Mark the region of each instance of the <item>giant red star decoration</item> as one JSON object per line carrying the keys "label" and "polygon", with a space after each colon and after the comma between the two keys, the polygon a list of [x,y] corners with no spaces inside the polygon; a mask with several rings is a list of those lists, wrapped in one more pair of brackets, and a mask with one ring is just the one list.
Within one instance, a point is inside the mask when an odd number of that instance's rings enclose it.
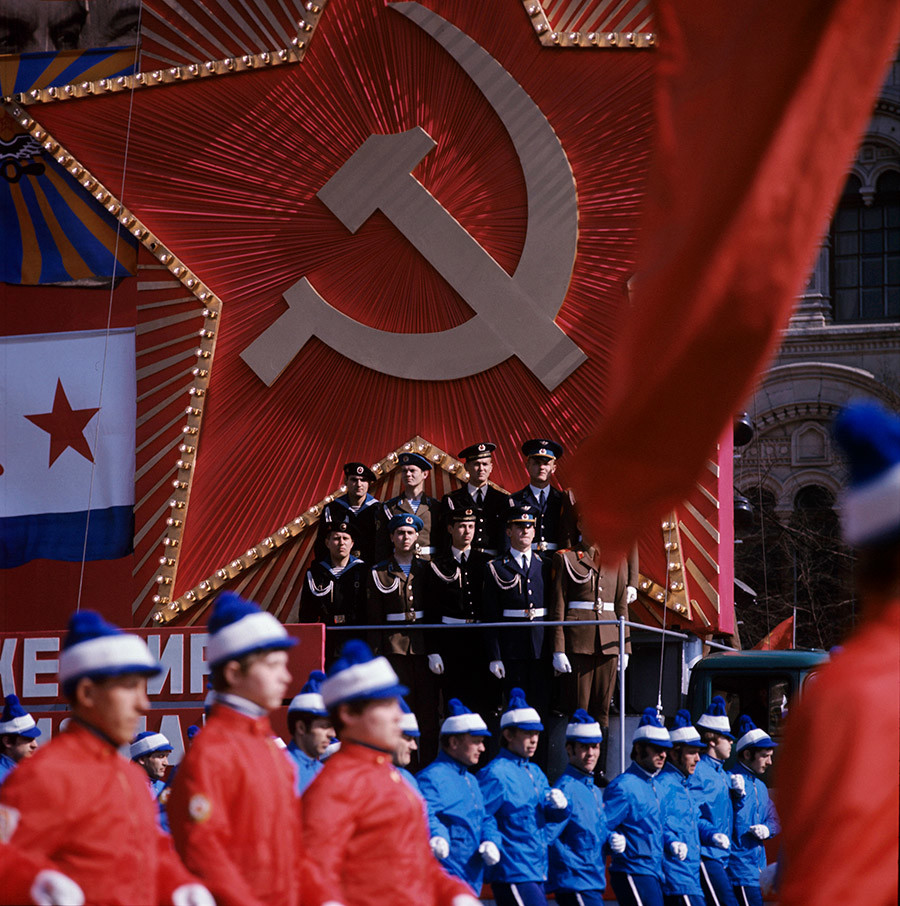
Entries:
{"label": "giant red star decoration", "polygon": [[92,407],[81,409],[72,409],[60,379],[58,379],[53,404],[52,411],[47,413],[26,415],[27,419],[50,435],[49,468],[70,447],[91,462],[95,461],[84,433],[86,426],[98,411],[100,407]]}

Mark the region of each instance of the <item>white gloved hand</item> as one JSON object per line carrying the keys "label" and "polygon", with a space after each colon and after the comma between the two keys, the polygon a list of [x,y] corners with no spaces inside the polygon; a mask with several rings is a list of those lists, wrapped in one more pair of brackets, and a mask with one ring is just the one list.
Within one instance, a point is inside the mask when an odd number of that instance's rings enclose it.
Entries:
{"label": "white gloved hand", "polygon": [[551,788],[546,795],[545,800],[548,805],[554,809],[563,810],[568,807],[568,799],[562,791],[556,788]]}
{"label": "white gloved hand", "polygon": [[625,836],[616,832],[611,832],[607,841],[610,849],[613,853],[620,854],[626,850],[627,841]]}
{"label": "white gloved hand", "polygon": [[749,826],[749,832],[759,840],[764,840],[770,837],[770,833],[769,828],[764,824],[757,824]]}
{"label": "white gloved hand", "polygon": [[457,894],[451,901],[451,906],[482,906],[482,901],[471,895],[467,894]]}
{"label": "white gloved hand", "polygon": [[430,670],[433,674],[440,675],[444,673],[444,664],[440,654],[428,654],[428,665]]}
{"label": "white gloved hand", "polygon": [[627,670],[629,665],[630,659],[630,654],[626,652],[622,654],[622,664],[623,670]]}
{"label": "white gloved hand", "polygon": [[485,865],[490,866],[496,865],[500,860],[501,856],[498,847],[491,841],[484,841],[479,846],[478,851]]}
{"label": "white gloved hand", "polygon": [[552,664],[556,675],[572,673],[572,668],[567,655],[563,652],[554,652],[552,656]]}
{"label": "white gloved hand", "polygon": [[626,588],[626,604],[629,605],[633,604],[637,599],[638,594],[637,589],[633,586],[628,585]]}
{"label": "white gloved hand", "polygon": [[674,841],[669,844],[670,853],[683,862],[686,858],[688,853],[688,848],[686,843],[679,841]]}
{"label": "white gloved hand", "polygon": [[502,660],[495,660],[490,662],[489,667],[490,672],[498,679],[503,680],[506,675],[505,667]]}
{"label": "white gloved hand", "polygon": [[433,855],[439,860],[445,860],[449,855],[449,844],[447,840],[440,836],[437,835],[430,838],[429,843]]}
{"label": "white gloved hand", "polygon": [[85,899],[83,892],[79,885],[69,877],[55,870],[47,869],[39,872],[35,877],[30,890],[31,899],[38,906],[83,906]]}
{"label": "white gloved hand", "polygon": [[725,834],[722,833],[712,834],[712,844],[718,848],[725,850],[730,849],[731,842],[729,837]]}
{"label": "white gloved hand", "polygon": [[743,776],[739,774],[730,774],[730,787],[733,792],[739,793],[741,798],[742,798],[746,795],[745,780]]}
{"label": "white gloved hand", "polygon": [[172,896],[172,902],[173,906],[216,906],[216,902],[214,898],[207,888],[201,884],[197,883],[189,883],[180,886],[173,891]]}

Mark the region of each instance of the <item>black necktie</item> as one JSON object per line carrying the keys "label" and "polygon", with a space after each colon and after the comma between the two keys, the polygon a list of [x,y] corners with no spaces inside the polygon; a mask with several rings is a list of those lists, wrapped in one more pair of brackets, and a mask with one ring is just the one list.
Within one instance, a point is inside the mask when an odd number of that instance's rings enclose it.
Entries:
{"label": "black necktie", "polygon": [[542,512],[545,506],[546,498],[546,490],[541,490],[539,496],[539,505]]}
{"label": "black necktie", "polygon": [[483,505],[484,493],[483,489],[479,489],[476,493],[476,504],[480,507]]}
{"label": "black necktie", "polygon": [[460,562],[464,567],[467,561],[467,553],[463,552],[460,557]]}

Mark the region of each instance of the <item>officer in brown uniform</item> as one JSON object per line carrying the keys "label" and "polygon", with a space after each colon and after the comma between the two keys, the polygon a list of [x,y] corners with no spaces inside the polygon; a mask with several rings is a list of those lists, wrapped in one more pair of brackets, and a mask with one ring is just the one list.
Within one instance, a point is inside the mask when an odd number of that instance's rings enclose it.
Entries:
{"label": "officer in brown uniform", "polygon": [[422,529],[422,521],[418,515],[400,512],[390,518],[388,528],[393,550],[389,557],[375,565],[371,570],[367,596],[367,620],[371,625],[386,624],[388,628],[373,635],[372,645],[377,654],[385,656],[405,687],[410,688],[409,705],[421,718],[422,741],[420,759],[427,764],[436,752],[438,731],[437,714],[438,707],[436,677],[429,667],[428,658],[430,641],[425,632],[412,624],[424,624],[425,575],[430,564],[416,553],[417,540]]}
{"label": "officer in brown uniform", "polygon": [[422,455],[405,451],[398,456],[399,467],[402,477],[402,492],[384,503],[380,512],[379,549],[386,557],[391,551],[390,527],[392,517],[399,514],[413,514],[421,521],[416,551],[420,557],[427,560],[434,553],[433,540],[433,523],[437,522],[440,504],[438,500],[426,494],[424,488],[426,479],[433,465]]}
{"label": "officer in brown uniform", "polygon": [[[561,678],[562,708],[569,712],[581,707],[595,718],[603,730],[603,741],[598,768],[605,771],[606,744],[610,702],[615,684],[618,661],[618,628],[614,625],[579,625],[586,621],[628,619],[627,586],[627,564],[623,559],[607,565],[598,550],[582,541],[571,549],[557,552],[553,557],[551,593],[548,597],[548,620],[565,621],[567,625],[553,627],[553,668]],[[625,657],[630,653],[630,637],[626,626]]]}

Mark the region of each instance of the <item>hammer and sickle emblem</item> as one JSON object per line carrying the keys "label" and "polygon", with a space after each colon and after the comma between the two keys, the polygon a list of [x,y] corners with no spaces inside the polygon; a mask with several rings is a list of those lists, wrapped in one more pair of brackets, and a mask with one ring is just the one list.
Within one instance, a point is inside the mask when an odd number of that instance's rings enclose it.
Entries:
{"label": "hammer and sickle emblem", "polygon": [[434,38],[461,66],[498,115],[510,137],[522,167],[528,202],[526,237],[516,270],[511,277],[410,172],[437,144],[419,127],[397,134],[370,136],[316,194],[349,230],[355,233],[374,212],[380,209],[477,314],[464,323],[444,331],[416,334],[378,330],[352,319],[329,304],[304,276],[284,293],[288,309],[240,354],[243,360],[270,387],[313,335],[348,358],[379,372],[413,380],[453,380],[484,371],[516,355],[549,391],[554,389],[588,357],[554,322],[565,297],[573,271],[577,240],[577,201],[574,177],[561,143],[543,113],[510,74],[481,46],[437,14],[412,1],[389,5]]}

